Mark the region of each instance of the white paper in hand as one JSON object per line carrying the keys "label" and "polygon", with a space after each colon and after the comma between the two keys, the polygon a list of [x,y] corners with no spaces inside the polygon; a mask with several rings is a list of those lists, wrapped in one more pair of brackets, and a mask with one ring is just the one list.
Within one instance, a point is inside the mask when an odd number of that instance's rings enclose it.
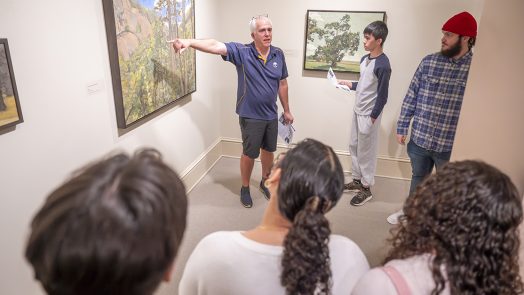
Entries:
{"label": "white paper in hand", "polygon": [[295,130],[291,124],[285,124],[285,122],[284,113],[282,113],[278,120],[278,133],[279,135],[286,144],[291,144],[292,142],[293,135]]}
{"label": "white paper in hand", "polygon": [[350,92],[350,88],[346,85],[343,85],[339,84],[335,74],[332,69],[331,67],[330,67],[327,73],[327,78],[332,85],[339,89],[341,89]]}
{"label": "white paper in hand", "polygon": [[330,67],[327,73],[327,78],[329,81],[333,86],[337,86],[338,84],[337,79],[334,72],[333,71],[331,67]]}

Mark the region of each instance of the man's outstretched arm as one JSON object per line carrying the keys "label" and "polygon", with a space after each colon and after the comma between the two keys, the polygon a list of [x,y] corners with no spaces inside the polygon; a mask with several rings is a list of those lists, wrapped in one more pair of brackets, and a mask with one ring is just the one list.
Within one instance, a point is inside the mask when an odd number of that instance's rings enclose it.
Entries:
{"label": "man's outstretched arm", "polygon": [[227,48],[225,44],[216,40],[212,39],[175,39],[168,42],[172,43],[172,45],[176,53],[182,53],[186,49],[191,47],[196,50],[208,53],[219,55],[223,55],[223,56],[227,55]]}

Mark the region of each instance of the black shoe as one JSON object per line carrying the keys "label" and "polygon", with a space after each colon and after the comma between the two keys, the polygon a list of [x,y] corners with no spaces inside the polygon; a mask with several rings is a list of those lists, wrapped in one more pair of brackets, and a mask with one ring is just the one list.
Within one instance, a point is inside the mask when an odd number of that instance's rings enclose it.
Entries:
{"label": "black shoe", "polygon": [[353,179],[353,181],[344,185],[344,190],[347,191],[357,192],[362,190],[363,188],[363,186],[360,180],[356,179]]}
{"label": "black shoe", "polygon": [[268,200],[270,199],[270,192],[266,186],[265,185],[265,181],[266,180],[262,179],[259,186],[259,190],[263,193],[264,197]]}
{"label": "black shoe", "polygon": [[363,189],[356,194],[349,203],[354,206],[359,206],[364,205],[367,201],[371,200],[373,196],[372,195],[370,189],[368,188],[363,187]]}
{"label": "black shoe", "polygon": [[245,187],[243,186],[241,187],[240,196],[240,200],[243,206],[247,208],[251,208],[253,204],[251,196],[249,187]]}

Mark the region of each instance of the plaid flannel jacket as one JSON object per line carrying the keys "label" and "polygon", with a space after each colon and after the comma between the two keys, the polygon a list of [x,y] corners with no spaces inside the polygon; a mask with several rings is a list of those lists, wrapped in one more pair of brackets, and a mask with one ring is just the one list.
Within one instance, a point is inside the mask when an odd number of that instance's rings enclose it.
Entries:
{"label": "plaid flannel jacket", "polygon": [[466,55],[457,60],[446,57],[439,53],[428,55],[423,59],[415,73],[403,102],[397,126],[397,134],[407,135],[411,119],[413,118],[411,137],[415,144],[430,151],[441,152],[450,152],[452,148],[470,66],[473,54],[470,50]]}

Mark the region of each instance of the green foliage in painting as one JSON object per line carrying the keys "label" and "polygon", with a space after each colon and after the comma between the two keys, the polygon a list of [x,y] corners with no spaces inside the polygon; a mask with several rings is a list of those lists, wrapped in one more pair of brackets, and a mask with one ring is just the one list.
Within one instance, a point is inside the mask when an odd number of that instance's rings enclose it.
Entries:
{"label": "green foliage in painting", "polygon": [[360,72],[360,58],[367,53],[362,42],[363,32],[366,26],[374,21],[381,20],[385,20],[385,12],[380,12],[338,11],[308,10],[307,17],[304,53],[304,69],[326,71],[332,68],[333,71],[342,72]]}
{"label": "green foliage in painting", "polygon": [[309,20],[309,28],[307,40],[314,41],[316,37],[323,39],[325,45],[318,46],[312,58],[319,61],[323,61],[327,63],[332,67],[336,67],[338,62],[340,62],[345,54],[352,55],[358,50],[359,43],[360,41],[359,34],[351,32],[351,18],[348,13],[341,18],[340,22],[332,22],[327,24],[322,28],[318,28],[316,20],[312,19]]}
{"label": "green foliage in painting", "polygon": [[189,0],[176,1],[172,0],[157,0],[154,8],[146,9],[133,1],[128,3],[135,9],[127,10],[124,5],[119,15],[123,18],[116,20],[117,24],[121,21],[123,29],[117,35],[119,50],[119,65],[125,121],[127,125],[136,121],[181,97],[195,91],[195,57],[194,50],[183,55],[175,54],[171,46],[167,41],[178,37],[183,38],[194,38],[193,2]]}

